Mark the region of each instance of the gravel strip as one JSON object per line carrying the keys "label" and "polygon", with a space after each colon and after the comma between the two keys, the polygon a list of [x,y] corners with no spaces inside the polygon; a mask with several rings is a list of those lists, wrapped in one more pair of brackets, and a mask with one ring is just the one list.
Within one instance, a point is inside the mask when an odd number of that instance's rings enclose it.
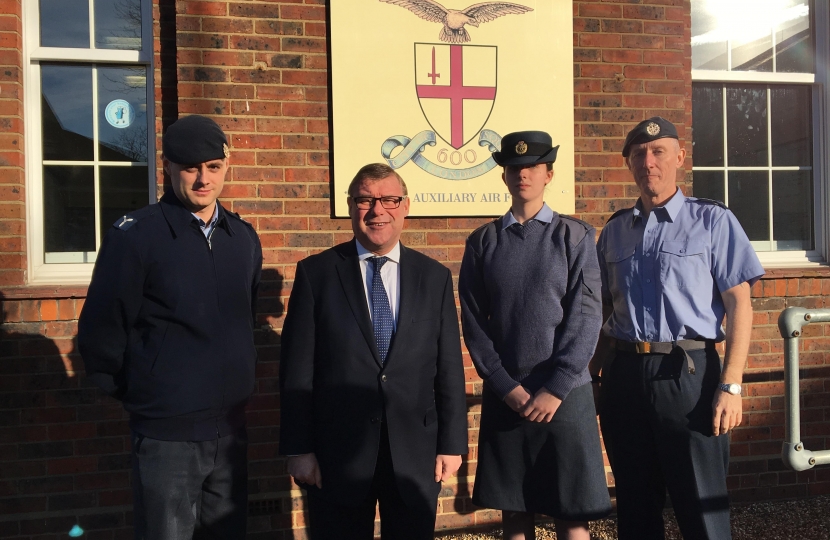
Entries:
{"label": "gravel strip", "polygon": [[[790,501],[767,502],[733,506],[731,510],[731,520],[733,540],[830,540],[830,496],[820,496],[812,498]],[[590,526],[591,538],[599,540],[617,540],[616,522],[613,518],[591,522]],[[501,529],[497,528],[485,533],[448,533],[436,535],[437,540],[501,540]],[[682,540],[672,510],[666,510],[665,515],[667,540]],[[536,539],[541,540],[557,539],[552,525],[543,524],[536,526]]]}

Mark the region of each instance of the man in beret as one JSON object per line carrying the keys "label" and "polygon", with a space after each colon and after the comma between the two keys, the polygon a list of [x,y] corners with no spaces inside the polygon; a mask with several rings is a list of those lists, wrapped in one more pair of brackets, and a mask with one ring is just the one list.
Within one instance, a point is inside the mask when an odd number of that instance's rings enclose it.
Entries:
{"label": "man in beret", "polygon": [[78,342],[88,377],[110,395],[122,401],[130,416],[136,539],[145,540],[200,538],[243,539],[246,532],[247,502],[247,443],[244,407],[253,390],[256,355],[253,337],[256,298],[260,279],[262,255],[259,239],[252,226],[217,202],[229,164],[227,138],[216,122],[201,116],[189,116],[174,122],[163,136],[163,165],[171,184],[159,202],[123,216],[109,229],[100,249],[79,324]]}
{"label": "man in beret", "polygon": [[[737,218],[720,202],[685,196],[677,186],[678,170],[684,163],[685,150],[680,147],[676,127],[664,118],[654,117],[639,123],[627,136],[622,154],[641,195],[633,207],[616,212],[603,228],[597,247],[601,271],[605,320],[603,333],[590,369],[599,390],[602,431],[616,483],[619,539],[664,539],[663,511],[667,490],[684,539],[731,539],[726,479],[729,454],[728,432],[742,423],[741,381],[748,351],[752,322],[750,287],[765,273]],[[723,365],[714,345],[726,339]],[[726,329],[721,328],[726,314]]]}

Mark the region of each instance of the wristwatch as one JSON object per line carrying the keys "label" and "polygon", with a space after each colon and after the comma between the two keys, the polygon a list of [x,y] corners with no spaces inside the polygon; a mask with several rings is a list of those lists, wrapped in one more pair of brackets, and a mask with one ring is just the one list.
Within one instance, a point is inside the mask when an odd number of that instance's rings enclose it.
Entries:
{"label": "wristwatch", "polygon": [[740,395],[742,388],[740,384],[735,384],[719,383],[719,389],[724,392],[728,393],[732,395]]}

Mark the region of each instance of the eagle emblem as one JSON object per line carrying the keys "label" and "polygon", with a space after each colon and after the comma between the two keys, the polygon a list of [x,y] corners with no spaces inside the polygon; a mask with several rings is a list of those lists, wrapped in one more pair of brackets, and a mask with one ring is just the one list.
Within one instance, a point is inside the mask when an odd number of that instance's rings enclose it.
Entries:
{"label": "eagle emblem", "polygon": [[471,40],[470,35],[464,27],[468,24],[477,27],[482,23],[510,14],[521,14],[532,10],[532,8],[509,2],[483,2],[474,4],[462,10],[455,10],[446,8],[434,0],[379,0],[382,2],[400,6],[409,10],[421,18],[433,22],[443,23],[443,27],[439,35],[440,40],[449,43],[465,43]]}

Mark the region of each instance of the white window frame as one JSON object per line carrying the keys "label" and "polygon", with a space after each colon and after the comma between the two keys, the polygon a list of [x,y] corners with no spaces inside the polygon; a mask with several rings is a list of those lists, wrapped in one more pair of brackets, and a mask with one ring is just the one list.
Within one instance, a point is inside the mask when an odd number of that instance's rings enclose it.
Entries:
{"label": "white window frame", "polygon": [[[23,0],[22,4],[24,75],[24,114],[26,174],[26,204],[28,263],[27,284],[85,284],[90,281],[94,264],[94,255],[89,262],[75,263],[46,263],[44,250],[43,166],[42,153],[41,62],[75,62],[87,64],[131,64],[145,67],[147,74],[146,94],[148,130],[147,157],[149,195],[148,204],[156,201],[155,176],[155,126],[154,97],[152,0],[141,0],[142,24],[141,50],[88,49],[49,47],[40,47],[40,25],[39,0]],[[93,3],[89,1],[90,9],[90,42],[94,42],[94,20]],[[96,237],[99,236],[98,188],[96,184]],[[98,121],[98,114],[93,114],[94,126]],[[88,163],[93,166],[99,164],[97,160]],[[96,253],[100,246],[100,239],[96,244]]]}
{"label": "white window frame", "polygon": [[[827,65],[830,60],[830,8],[825,0],[812,1],[812,23],[814,27],[815,74],[772,72],[704,70],[692,69],[692,84],[705,82],[729,84],[734,83],[807,85],[812,88],[812,115],[814,208],[814,249],[807,251],[757,251],[757,255],[765,268],[782,268],[807,267],[823,265],[830,261],[830,222],[827,217],[830,206],[830,139],[827,132],[830,127],[828,112],[830,108],[830,70]],[[709,171],[723,171],[727,167],[701,167],[693,166],[693,170]],[[730,170],[746,169],[768,170],[768,167],[751,167],[745,168],[729,167]],[[799,169],[796,167],[775,167],[775,169]],[[727,48],[730,59],[731,64],[731,50]],[[773,204],[771,196],[769,204]],[[724,139],[726,145],[726,133]]]}

